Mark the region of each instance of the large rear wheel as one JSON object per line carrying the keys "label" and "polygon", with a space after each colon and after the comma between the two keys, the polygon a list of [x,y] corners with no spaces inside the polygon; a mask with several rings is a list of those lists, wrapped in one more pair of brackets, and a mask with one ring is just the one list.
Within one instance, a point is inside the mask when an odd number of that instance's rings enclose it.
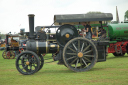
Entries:
{"label": "large rear wheel", "polygon": [[65,46],[63,50],[63,59],[66,66],[71,70],[75,72],[81,72],[90,70],[95,64],[97,62],[98,54],[96,46],[93,44],[93,42],[85,38],[80,37],[76,37],[78,38],[75,38],[69,41]]}

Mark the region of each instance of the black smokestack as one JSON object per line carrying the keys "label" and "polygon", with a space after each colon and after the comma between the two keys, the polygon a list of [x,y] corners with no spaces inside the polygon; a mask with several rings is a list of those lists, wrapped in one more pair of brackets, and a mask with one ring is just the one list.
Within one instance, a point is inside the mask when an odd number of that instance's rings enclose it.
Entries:
{"label": "black smokestack", "polygon": [[36,15],[32,14],[27,15],[29,16],[29,39],[35,39],[34,32],[34,16]]}

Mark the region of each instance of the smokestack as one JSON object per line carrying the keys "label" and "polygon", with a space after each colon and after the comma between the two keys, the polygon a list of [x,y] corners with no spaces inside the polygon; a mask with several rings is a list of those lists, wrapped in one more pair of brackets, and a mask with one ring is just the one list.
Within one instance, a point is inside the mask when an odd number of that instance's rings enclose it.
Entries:
{"label": "smokestack", "polygon": [[8,35],[6,35],[6,45],[8,45]]}
{"label": "smokestack", "polygon": [[29,39],[35,39],[34,32],[34,16],[36,15],[32,14],[27,15],[29,16]]}
{"label": "smokestack", "polygon": [[116,7],[116,20],[119,24],[119,18],[117,6]]}

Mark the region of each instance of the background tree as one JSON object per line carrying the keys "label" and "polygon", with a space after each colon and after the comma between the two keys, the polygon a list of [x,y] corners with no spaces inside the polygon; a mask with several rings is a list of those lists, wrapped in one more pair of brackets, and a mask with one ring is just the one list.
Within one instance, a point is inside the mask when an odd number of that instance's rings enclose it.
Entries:
{"label": "background tree", "polygon": [[125,13],[124,18],[125,16],[125,20],[128,19],[128,9]]}
{"label": "background tree", "polygon": [[[91,11],[86,13],[87,14],[99,14],[104,12],[96,11]],[[108,22],[112,22],[110,21],[112,20],[108,21]]]}
{"label": "background tree", "polygon": [[5,39],[6,37],[6,35],[5,34],[1,34],[0,32],[0,35],[1,39]]}
{"label": "background tree", "polygon": [[92,14],[97,13],[101,13],[103,12],[95,11],[89,11],[91,12],[87,12],[87,14]]}

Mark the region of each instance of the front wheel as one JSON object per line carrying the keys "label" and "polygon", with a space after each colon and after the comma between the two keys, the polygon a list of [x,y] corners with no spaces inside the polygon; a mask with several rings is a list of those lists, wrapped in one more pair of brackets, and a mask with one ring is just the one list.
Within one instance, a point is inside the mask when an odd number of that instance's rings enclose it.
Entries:
{"label": "front wheel", "polygon": [[76,37],[78,38],[75,38],[69,41],[65,46],[63,50],[63,59],[66,66],[71,70],[75,72],[81,72],[90,70],[95,64],[97,62],[98,54],[96,46],[93,44],[93,42],[85,38],[80,37]]}
{"label": "front wheel", "polygon": [[18,71],[22,74],[27,75],[33,74],[38,71],[38,70],[40,66],[40,61],[37,54],[31,51],[25,51],[21,53],[17,56],[16,63],[16,67]]}

